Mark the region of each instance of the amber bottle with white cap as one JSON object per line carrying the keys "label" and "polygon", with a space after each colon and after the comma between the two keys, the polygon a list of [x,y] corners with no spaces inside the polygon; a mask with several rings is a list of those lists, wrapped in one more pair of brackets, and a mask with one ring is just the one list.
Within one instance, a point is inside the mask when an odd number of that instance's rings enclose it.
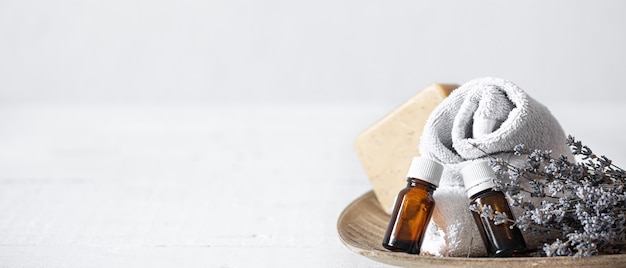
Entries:
{"label": "amber bottle with white cap", "polygon": [[425,231],[432,215],[435,204],[433,193],[439,183],[443,168],[439,163],[423,157],[414,157],[407,175],[407,187],[400,191],[396,199],[393,211],[391,215],[390,221],[383,240],[383,246],[391,251],[404,252],[415,254],[419,254]]}
{"label": "amber bottle with white cap", "polygon": [[[467,166],[461,171],[470,203],[482,207],[486,205],[490,206],[494,211],[505,213],[509,220],[513,220],[514,217],[503,192],[493,190],[495,174],[493,170],[489,165],[487,161],[480,161]],[[509,221],[496,225],[493,220],[482,216],[476,212],[471,212],[476,223],[488,254],[492,257],[514,256],[523,254],[526,250],[526,243],[520,230]]]}

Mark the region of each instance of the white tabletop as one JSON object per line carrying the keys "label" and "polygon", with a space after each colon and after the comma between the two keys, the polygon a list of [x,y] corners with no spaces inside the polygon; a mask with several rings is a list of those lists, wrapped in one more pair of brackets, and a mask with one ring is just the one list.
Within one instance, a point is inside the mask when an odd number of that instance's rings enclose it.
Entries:
{"label": "white tabletop", "polygon": [[[369,103],[341,104],[312,103],[308,104],[112,104],[58,104],[20,104],[2,105],[0,111],[0,266],[75,267],[150,267],[154,266],[247,267],[379,267],[385,266],[350,251],[339,242],[336,230],[336,219],[348,204],[371,188],[354,152],[353,143],[357,134],[394,107]],[[552,110],[565,128],[601,154],[606,154],[618,164],[626,162],[622,123],[609,123],[611,118],[623,115],[626,109],[619,106],[596,103],[586,107],[553,103]],[[597,116],[603,112],[611,113],[608,118]]]}

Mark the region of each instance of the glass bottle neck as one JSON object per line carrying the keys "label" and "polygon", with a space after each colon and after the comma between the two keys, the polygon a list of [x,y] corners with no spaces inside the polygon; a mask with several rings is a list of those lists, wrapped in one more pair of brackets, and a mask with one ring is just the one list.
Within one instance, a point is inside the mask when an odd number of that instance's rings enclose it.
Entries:
{"label": "glass bottle neck", "polygon": [[430,183],[425,181],[418,178],[407,177],[407,187],[417,187],[424,188],[430,191],[434,191],[436,188],[436,186]]}
{"label": "glass bottle neck", "polygon": [[491,189],[493,188],[487,188],[483,189],[469,197],[470,200],[474,200],[475,199],[483,196],[487,194],[496,194],[503,193],[499,191],[495,191]]}

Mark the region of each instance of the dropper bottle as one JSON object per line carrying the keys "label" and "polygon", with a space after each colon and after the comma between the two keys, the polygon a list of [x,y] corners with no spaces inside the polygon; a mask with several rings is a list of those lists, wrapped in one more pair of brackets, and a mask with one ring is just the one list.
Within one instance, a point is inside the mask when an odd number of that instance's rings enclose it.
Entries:
{"label": "dropper bottle", "polygon": [[443,168],[439,163],[423,157],[415,157],[412,161],[407,176],[407,185],[397,196],[391,218],[382,243],[385,248],[397,252],[405,252],[413,254],[419,254],[425,231],[432,215],[435,204],[433,193],[438,185],[442,172]]}
{"label": "dropper bottle", "polygon": [[493,191],[495,174],[493,170],[489,165],[487,161],[480,161],[467,166],[461,171],[466,189],[467,195],[470,200],[470,203],[479,207],[490,206],[494,212],[506,213],[507,220],[503,223],[496,225],[493,220],[487,217],[483,217],[477,212],[471,212],[486,248],[487,252],[490,257],[496,257],[515,256],[523,254],[526,250],[526,244],[522,234],[518,227],[513,225],[514,216],[504,194],[500,191]]}

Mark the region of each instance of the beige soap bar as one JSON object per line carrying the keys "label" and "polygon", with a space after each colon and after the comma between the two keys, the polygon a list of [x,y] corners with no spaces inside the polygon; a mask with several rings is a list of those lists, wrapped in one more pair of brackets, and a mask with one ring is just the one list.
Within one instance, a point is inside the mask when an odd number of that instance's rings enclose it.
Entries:
{"label": "beige soap bar", "polygon": [[355,146],[357,154],[372,185],[375,194],[382,208],[390,215],[397,193],[406,186],[406,176],[412,158],[419,155],[419,139],[426,121],[434,108],[446,98],[458,85],[448,84],[432,84],[419,92],[360,134],[356,139]]}

